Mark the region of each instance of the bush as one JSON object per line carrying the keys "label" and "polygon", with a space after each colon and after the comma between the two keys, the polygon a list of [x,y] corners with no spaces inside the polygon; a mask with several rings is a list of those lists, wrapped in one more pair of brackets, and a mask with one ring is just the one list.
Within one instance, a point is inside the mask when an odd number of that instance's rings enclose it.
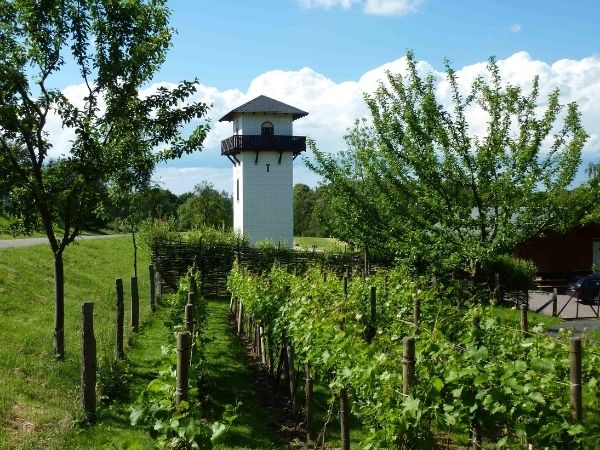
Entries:
{"label": "bush", "polygon": [[482,270],[485,279],[493,290],[495,279],[495,273],[499,274],[501,286],[505,292],[522,291],[532,288],[535,275],[537,269],[534,263],[528,260],[522,259],[509,255],[500,255],[489,261],[483,265]]}

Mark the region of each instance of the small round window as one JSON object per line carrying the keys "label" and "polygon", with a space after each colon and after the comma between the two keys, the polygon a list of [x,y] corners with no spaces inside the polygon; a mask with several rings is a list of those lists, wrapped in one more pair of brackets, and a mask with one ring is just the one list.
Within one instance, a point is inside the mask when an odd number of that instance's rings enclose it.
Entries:
{"label": "small round window", "polygon": [[263,123],[261,127],[261,134],[264,135],[274,135],[274,128],[272,123],[267,121]]}

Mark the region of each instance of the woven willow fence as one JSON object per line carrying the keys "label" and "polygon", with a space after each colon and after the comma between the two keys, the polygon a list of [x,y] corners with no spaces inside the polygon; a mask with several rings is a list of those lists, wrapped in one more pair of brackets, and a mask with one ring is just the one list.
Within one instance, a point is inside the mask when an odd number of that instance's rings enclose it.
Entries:
{"label": "woven willow fence", "polygon": [[363,253],[353,252],[337,252],[339,253],[270,248],[256,248],[243,244],[188,242],[181,240],[172,240],[151,246],[152,260],[161,277],[162,287],[164,291],[174,291],[178,280],[195,261],[202,275],[203,296],[214,298],[228,298],[229,294],[226,285],[228,276],[236,257],[242,265],[255,272],[261,273],[269,270],[275,262],[287,266],[290,271],[302,273],[311,265],[321,265],[341,275],[347,270],[354,272],[361,272],[378,267],[389,267],[394,259],[389,257],[366,258]]}

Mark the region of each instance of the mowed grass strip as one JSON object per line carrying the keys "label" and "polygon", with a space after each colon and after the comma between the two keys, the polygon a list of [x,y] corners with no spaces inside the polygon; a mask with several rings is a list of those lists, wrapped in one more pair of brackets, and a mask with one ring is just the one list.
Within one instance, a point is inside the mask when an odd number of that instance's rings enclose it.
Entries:
{"label": "mowed grass strip", "polygon": [[[66,358],[64,362],[55,361],[53,355],[53,332],[54,310],[53,285],[53,263],[51,251],[46,245],[0,250],[0,448],[62,448],[61,443],[77,430],[76,424],[82,417],[79,388],[81,348],[81,306],[84,301],[94,301],[94,322],[98,357],[113,353],[115,308],[114,279],[123,277],[125,289],[125,310],[126,338],[131,334],[129,324],[130,280],[133,270],[132,260],[133,246],[129,237],[118,237],[114,239],[81,241],[67,249],[64,256],[65,268],[65,324]],[[150,313],[149,302],[148,257],[142,253],[138,261],[141,321]]]}

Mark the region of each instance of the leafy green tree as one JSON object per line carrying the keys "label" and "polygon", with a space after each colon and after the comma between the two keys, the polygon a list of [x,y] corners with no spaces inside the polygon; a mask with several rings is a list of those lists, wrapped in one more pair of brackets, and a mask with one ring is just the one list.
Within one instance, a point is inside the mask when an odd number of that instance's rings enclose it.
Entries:
{"label": "leafy green tree", "polygon": [[[35,215],[46,234],[54,257],[55,293],[54,351],[59,360],[64,358],[64,286],[63,251],[80,233],[85,214],[96,207],[98,185],[114,183],[125,187],[127,179],[147,180],[157,162],[172,159],[201,148],[208,126],[200,125],[187,136],[182,135],[181,127],[192,120],[202,118],[208,109],[204,103],[188,103],[187,98],[195,91],[195,83],[185,81],[173,89],[160,87],[153,93],[142,96],[140,91],[152,78],[165,59],[173,31],[168,25],[169,12],[164,0],[131,0],[123,3],[106,0],[79,0],[20,2],[0,0],[0,167],[6,167],[17,176],[10,186],[11,199],[23,213],[35,209]],[[71,100],[55,87],[55,76],[65,67],[75,67],[85,92],[83,99]],[[52,161],[48,156],[52,146],[48,126],[50,116],[59,118],[63,127],[74,131],[74,138],[68,147],[59,149],[63,156]],[[55,232],[55,225],[59,225],[63,232]],[[165,149],[154,153],[159,144]]]}
{"label": "leafy green tree", "polygon": [[201,229],[206,227],[210,227],[222,229],[230,229],[233,225],[233,202],[230,194],[224,191],[218,192],[211,183],[205,181],[195,186],[193,196],[189,197],[178,209],[178,217],[179,225],[182,230]]}
{"label": "leafy green tree", "polygon": [[310,187],[301,183],[299,183],[293,186],[293,232],[295,236],[307,236],[307,233],[310,226],[311,217],[314,206],[314,193]]}
{"label": "leafy green tree", "polygon": [[307,236],[320,237],[329,237],[331,234],[331,224],[334,218],[331,203],[332,197],[330,192],[331,190],[329,185],[321,185],[314,189],[314,206],[311,213]]}
{"label": "leafy green tree", "polygon": [[[528,92],[502,81],[497,61],[490,59],[486,74],[476,78],[466,96],[459,89],[457,75],[448,62],[445,63],[445,78],[451,94],[451,105],[445,106],[437,96],[437,78],[432,74],[422,76],[417,69],[413,54],[408,53],[406,75],[387,73],[387,79],[373,94],[365,96],[373,123],[358,122],[347,136],[348,149],[340,155],[333,156],[315,149],[315,162],[311,167],[331,184],[336,215],[334,228],[339,238],[369,249],[387,247],[420,268],[477,274],[483,262],[495,255],[510,252],[517,243],[553,225],[558,219],[557,197],[563,193],[574,178],[587,135],[580,123],[577,104],[560,105],[558,90],[554,90],[541,105],[538,78],[534,78]],[[477,133],[468,119],[475,114],[486,121],[485,133]]]}

